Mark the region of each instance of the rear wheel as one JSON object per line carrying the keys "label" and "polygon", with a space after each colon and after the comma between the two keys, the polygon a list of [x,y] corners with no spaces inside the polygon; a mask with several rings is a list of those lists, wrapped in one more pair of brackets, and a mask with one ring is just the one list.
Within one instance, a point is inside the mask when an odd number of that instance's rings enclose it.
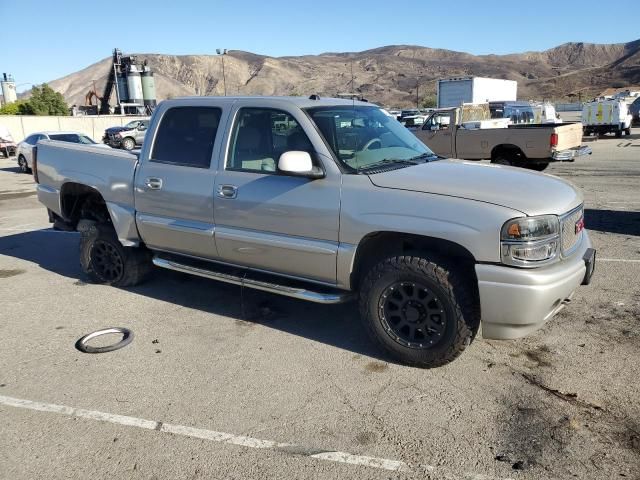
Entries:
{"label": "rear wheel", "polygon": [[632,135],[631,134],[631,127],[629,127],[625,129],[625,134],[628,136]]}
{"label": "rear wheel", "polygon": [[621,138],[623,133],[623,130],[620,128],[615,131],[615,137],[617,138]]}
{"label": "rear wheel", "polygon": [[477,296],[472,283],[467,280],[445,261],[419,256],[398,256],[385,259],[370,270],[363,279],[360,295],[360,312],[366,330],[375,343],[391,356],[400,362],[425,368],[442,366],[456,359],[471,342],[477,332],[480,317]]}
{"label": "rear wheel", "polygon": [[542,163],[531,163],[525,164],[525,168],[537,171],[543,171],[549,166],[549,162],[546,162]]}
{"label": "rear wheel", "polygon": [[126,138],[122,140],[122,146],[125,150],[129,151],[134,149],[135,147],[135,143],[134,139],[130,137],[126,137]]}
{"label": "rear wheel", "polygon": [[495,158],[490,162],[499,165],[501,165],[514,166],[514,165],[513,161],[509,158],[505,156],[501,155],[500,155]]}
{"label": "rear wheel", "polygon": [[87,222],[81,229],[80,252],[80,261],[83,270],[94,283],[106,284],[118,287],[133,286],[143,281],[151,271],[151,255],[148,250],[141,248],[123,247],[110,224],[98,224],[94,222]]}

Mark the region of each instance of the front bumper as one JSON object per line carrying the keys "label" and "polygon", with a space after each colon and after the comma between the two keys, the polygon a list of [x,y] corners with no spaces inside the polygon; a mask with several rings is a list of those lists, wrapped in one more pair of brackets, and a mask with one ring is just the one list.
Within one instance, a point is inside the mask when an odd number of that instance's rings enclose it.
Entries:
{"label": "front bumper", "polygon": [[8,157],[15,156],[16,154],[16,146],[15,144],[5,143],[0,143],[0,152],[7,155]]}
{"label": "front bumper", "polygon": [[532,269],[523,269],[498,265],[476,264],[481,306],[482,336],[488,339],[512,339],[522,337],[540,328],[567,304],[577,287],[589,281],[595,257],[588,234],[584,231],[580,247],[568,258],[547,267]]}
{"label": "front bumper", "polygon": [[554,151],[551,156],[552,161],[574,161],[578,157],[592,154],[592,149],[588,146],[582,146],[570,149],[561,151]]}
{"label": "front bumper", "polygon": [[122,142],[122,138],[120,137],[116,137],[115,135],[111,134],[107,134],[102,139],[103,143],[108,145],[114,148],[119,148]]}

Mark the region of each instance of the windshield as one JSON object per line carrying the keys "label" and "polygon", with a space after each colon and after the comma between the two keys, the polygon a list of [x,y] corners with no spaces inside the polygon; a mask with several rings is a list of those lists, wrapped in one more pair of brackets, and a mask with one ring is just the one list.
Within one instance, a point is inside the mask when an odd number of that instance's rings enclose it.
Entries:
{"label": "windshield", "polygon": [[128,130],[137,128],[141,123],[141,121],[137,120],[136,121],[132,121],[126,124],[124,128]]}
{"label": "windshield", "polygon": [[96,142],[92,139],[89,137],[85,135],[78,135],[79,143],[84,144],[96,144]]}
{"label": "windshield", "polygon": [[308,113],[324,137],[327,143],[339,161],[353,171],[359,171],[381,163],[403,162],[435,155],[414,135],[395,119],[376,107],[343,105],[345,106],[320,107],[308,109]]}

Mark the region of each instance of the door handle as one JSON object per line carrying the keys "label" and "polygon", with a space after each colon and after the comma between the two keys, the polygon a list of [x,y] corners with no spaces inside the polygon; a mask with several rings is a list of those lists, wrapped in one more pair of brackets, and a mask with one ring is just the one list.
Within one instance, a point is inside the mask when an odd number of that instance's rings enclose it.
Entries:
{"label": "door handle", "polygon": [[237,192],[238,188],[236,186],[232,185],[218,185],[217,190],[217,196],[222,198],[233,199],[237,197]]}
{"label": "door handle", "polygon": [[145,184],[149,189],[154,190],[158,190],[162,188],[163,183],[162,179],[158,178],[155,178],[151,177],[153,178],[148,178],[145,180]]}

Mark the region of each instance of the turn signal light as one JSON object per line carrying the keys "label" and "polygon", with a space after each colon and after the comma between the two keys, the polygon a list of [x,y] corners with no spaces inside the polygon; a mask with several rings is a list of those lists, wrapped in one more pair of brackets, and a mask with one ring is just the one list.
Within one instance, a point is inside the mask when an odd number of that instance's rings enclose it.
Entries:
{"label": "turn signal light", "polygon": [[514,223],[509,226],[508,231],[508,235],[511,237],[515,238],[519,238],[521,235],[520,229],[518,223]]}

